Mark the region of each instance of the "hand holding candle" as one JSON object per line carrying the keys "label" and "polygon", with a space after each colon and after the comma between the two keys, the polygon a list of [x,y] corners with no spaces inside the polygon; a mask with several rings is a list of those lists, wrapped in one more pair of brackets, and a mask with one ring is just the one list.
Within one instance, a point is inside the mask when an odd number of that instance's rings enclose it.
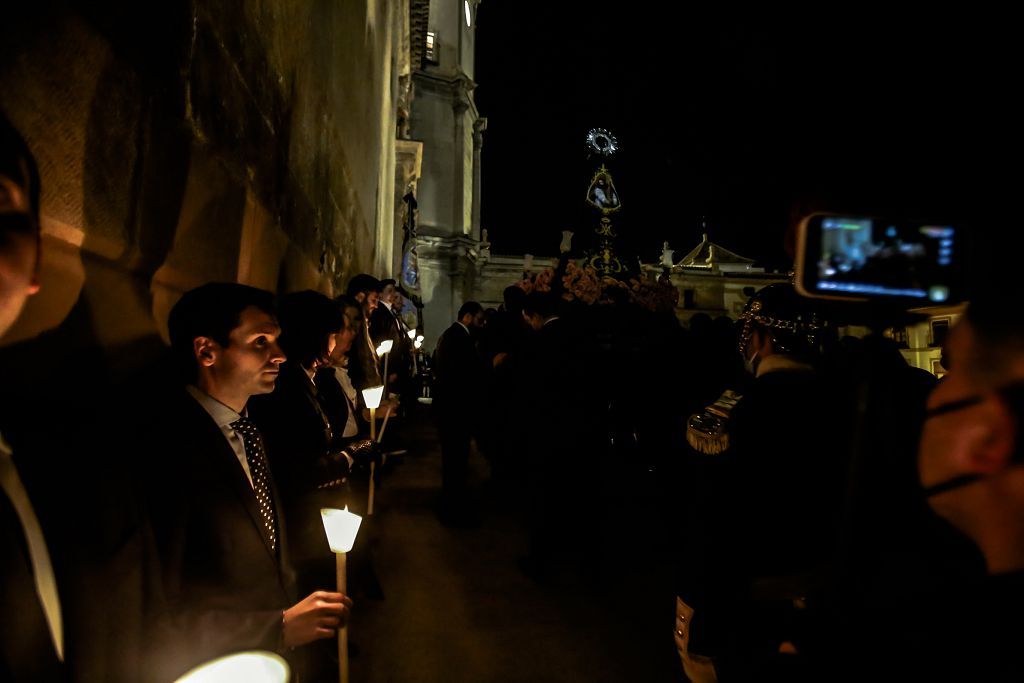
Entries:
{"label": "hand holding candle", "polygon": [[[363,398],[370,412],[371,440],[376,440],[376,409],[379,407],[384,390],[384,386],[373,387],[363,390]],[[375,486],[375,463],[371,462],[370,471],[370,478],[367,509],[367,516],[373,516],[373,509]]]}

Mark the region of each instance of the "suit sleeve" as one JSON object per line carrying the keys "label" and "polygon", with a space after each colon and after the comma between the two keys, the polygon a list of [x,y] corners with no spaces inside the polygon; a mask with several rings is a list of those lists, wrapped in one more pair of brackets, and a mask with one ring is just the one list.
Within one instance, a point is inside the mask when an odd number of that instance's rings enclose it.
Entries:
{"label": "suit sleeve", "polygon": [[173,476],[166,476],[159,485],[151,487],[147,499],[157,580],[147,606],[155,615],[150,623],[145,656],[149,669],[157,675],[151,680],[173,680],[189,669],[211,659],[239,650],[261,649],[279,652],[283,650],[282,609],[246,610],[231,602],[229,586],[221,587],[225,594],[222,607],[216,599],[205,600],[201,606],[196,604],[185,594],[184,586],[190,579],[185,556],[189,526],[203,522],[193,516],[191,496],[182,494],[188,482]]}
{"label": "suit sleeve", "polygon": [[266,400],[254,403],[251,412],[263,436],[273,477],[282,495],[289,499],[342,480],[349,474],[349,462],[339,449],[331,449],[324,438],[322,423],[306,396],[285,395],[269,395]]}

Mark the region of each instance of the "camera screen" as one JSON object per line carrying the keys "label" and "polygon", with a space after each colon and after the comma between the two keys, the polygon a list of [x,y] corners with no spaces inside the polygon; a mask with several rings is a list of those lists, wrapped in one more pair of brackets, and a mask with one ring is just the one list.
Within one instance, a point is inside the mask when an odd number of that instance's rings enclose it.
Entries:
{"label": "camera screen", "polygon": [[817,250],[806,255],[814,260],[813,271],[817,277],[811,288],[824,295],[876,296],[915,299],[930,303],[942,303],[950,300],[955,274],[958,247],[955,228],[948,226],[891,221],[860,217],[823,216],[818,218]]}

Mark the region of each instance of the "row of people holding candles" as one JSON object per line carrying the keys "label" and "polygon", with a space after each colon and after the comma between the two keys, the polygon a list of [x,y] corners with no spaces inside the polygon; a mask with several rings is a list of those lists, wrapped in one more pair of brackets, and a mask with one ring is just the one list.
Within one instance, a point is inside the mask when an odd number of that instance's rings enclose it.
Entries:
{"label": "row of people holding candles", "polygon": [[[381,287],[367,277],[357,275],[353,295],[333,300],[312,290],[283,296],[276,309],[264,311],[250,302],[239,314],[241,341],[254,340],[258,362],[251,367],[267,378],[263,391],[255,391],[239,413],[241,421],[251,417],[251,434],[241,430],[250,472],[254,474],[252,493],[258,508],[257,523],[272,531],[270,551],[276,551],[283,571],[293,572],[298,596],[309,596],[281,613],[282,646],[276,655],[266,642],[238,640],[228,649],[244,651],[219,658],[186,675],[186,680],[257,680],[259,671],[278,681],[293,667],[301,680],[348,680],[348,554],[354,549],[363,517],[374,515],[377,469],[384,457],[380,444],[398,406],[397,395],[387,390],[405,380],[407,355],[392,367],[398,339],[391,335],[372,343],[381,330],[371,330],[375,310],[384,302],[384,294],[358,290],[365,286]],[[212,284],[187,293],[174,310],[204,309],[203,294],[244,300],[255,293],[240,285]],[[293,614],[296,624],[304,619],[313,627],[294,639],[288,636]],[[360,577],[373,573],[366,552],[352,568]],[[413,331],[393,326],[410,347],[422,342]],[[189,386],[190,394],[207,393],[218,384],[200,381]],[[202,377],[206,364],[200,353],[194,352]],[[266,467],[253,462],[262,449]],[[350,375],[352,362],[365,364]],[[194,329],[186,334],[198,348]],[[261,491],[260,476],[270,485]],[[263,646],[265,653],[249,651]]]}
{"label": "row of people holding candles", "polygon": [[[271,292],[235,283],[209,283],[183,293],[166,320],[171,348],[139,352],[132,375],[110,373],[103,352],[86,352],[73,334],[55,357],[44,339],[31,339],[7,353],[0,410],[0,601],[10,622],[0,633],[0,678],[13,680],[108,681],[283,681],[290,669],[301,681],[347,680],[346,626],[353,603],[348,596],[347,558],[352,549],[353,582],[373,575],[367,556],[360,561],[356,534],[374,510],[374,481],[384,457],[380,441],[399,404],[390,394],[408,384],[412,357],[423,339],[403,325],[395,284],[364,275],[354,277],[346,295],[333,299],[311,290],[276,298]],[[9,332],[32,294],[47,289],[42,253],[39,168],[21,135],[0,115],[0,338]],[[50,383],[49,368],[59,367],[61,385]],[[74,370],[56,364],[74,357]]]}
{"label": "row of people holding candles", "polygon": [[[348,681],[349,552],[354,580],[375,581],[368,546],[356,547],[361,521],[374,514],[376,478],[384,456],[380,443],[399,404],[388,390],[398,379],[390,369],[395,340],[381,340],[368,355],[372,371],[348,373],[371,339],[369,320],[374,309],[366,297],[331,298],[310,290],[275,298],[268,293],[238,284],[212,283],[186,293],[170,313],[171,346],[186,386],[177,407],[159,412],[177,417],[150,432],[151,436],[175,430],[191,444],[206,438],[210,442],[197,459],[180,463],[180,470],[145,489],[147,526],[154,540],[162,588],[161,634],[151,639],[143,662],[157,673],[155,680],[172,680],[190,667],[200,665],[186,680],[259,680],[256,671],[275,676],[289,672],[301,681]],[[172,437],[164,454],[189,448]],[[215,457],[221,456],[220,469],[203,472]]]}
{"label": "row of people holding candles", "polygon": [[[257,680],[257,670],[276,677],[293,668],[301,680],[348,680],[348,554],[354,549],[363,516],[374,515],[376,471],[383,458],[380,442],[399,404],[388,397],[388,384],[398,380],[389,367],[396,340],[384,339],[372,349],[373,373],[356,373],[359,382],[378,380],[379,384],[357,388],[348,374],[350,357],[359,357],[362,344],[371,342],[369,321],[374,309],[371,297],[341,297],[336,301],[312,290],[290,294],[273,303],[266,293],[235,284],[209,284],[187,293],[171,313],[172,348],[190,350],[197,372],[186,390],[228,437],[241,466],[252,482],[241,510],[260,533],[255,535],[276,562],[281,585],[294,584],[299,602],[267,600],[267,606],[282,607],[269,640],[249,625],[235,629],[238,620],[252,622],[252,610],[263,606],[251,603],[234,615],[210,622],[209,618],[220,606],[206,596],[211,582],[228,578],[219,571],[203,575],[204,558],[186,559],[206,544],[191,547],[186,526],[184,545],[179,542],[183,529],[158,513],[153,529],[160,558],[186,555],[181,574],[171,571],[173,591],[167,591],[168,614],[193,625],[185,632],[177,631],[175,649],[186,656],[162,670],[168,672],[212,655],[227,655],[186,675],[186,680]],[[196,327],[198,318],[217,318],[217,310],[234,323],[226,345],[208,349],[202,340],[210,333]],[[373,573],[366,552],[352,568],[360,577]],[[226,631],[215,635],[206,629],[219,621]],[[232,442],[224,424],[240,438],[242,449]],[[238,573],[239,581],[254,581],[250,571]],[[238,588],[227,581],[220,589],[230,593]],[[182,367],[189,367],[188,353],[179,355]],[[231,533],[237,536],[240,524],[232,524]],[[212,641],[219,649],[203,647]]]}

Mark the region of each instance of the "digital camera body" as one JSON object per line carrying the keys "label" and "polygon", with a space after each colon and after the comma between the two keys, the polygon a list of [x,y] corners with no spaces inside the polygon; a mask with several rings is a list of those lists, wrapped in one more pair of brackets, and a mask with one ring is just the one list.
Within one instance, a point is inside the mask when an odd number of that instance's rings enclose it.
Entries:
{"label": "digital camera body", "polygon": [[799,225],[795,287],[802,296],[834,300],[887,302],[896,307],[907,309],[952,305],[964,301],[966,294],[964,278],[965,243],[963,231],[953,225],[893,218],[815,213],[804,218]]}

